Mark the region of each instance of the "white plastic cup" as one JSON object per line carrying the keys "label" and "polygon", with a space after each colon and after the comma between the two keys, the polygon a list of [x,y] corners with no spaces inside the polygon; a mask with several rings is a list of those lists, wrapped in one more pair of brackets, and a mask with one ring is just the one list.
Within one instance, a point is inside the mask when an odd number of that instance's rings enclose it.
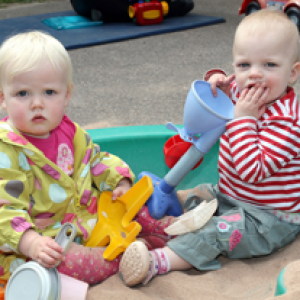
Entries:
{"label": "white plastic cup", "polygon": [[[88,286],[87,284],[76,279],[58,273],[57,269],[55,268],[48,269],[43,267],[34,261],[30,261],[19,266],[12,274],[7,284],[5,291],[5,300],[85,300]],[[66,252],[76,236],[77,230],[74,224],[69,223],[65,223],[60,229],[55,239],[58,244],[63,247]]]}
{"label": "white plastic cup", "polygon": [[85,300],[86,298],[88,288],[88,284],[84,282],[63,274],[59,273],[60,278],[61,282],[61,296],[60,300]]}
{"label": "white plastic cup", "polygon": [[5,294],[5,300],[60,300],[61,286],[61,282],[57,271],[55,268],[51,269],[47,269],[38,264],[37,262],[32,261],[24,264],[14,271],[9,280],[6,287]]}
{"label": "white plastic cup", "polygon": [[5,300],[85,300],[86,298],[88,288],[88,284],[84,282],[60,273],[55,268],[47,269],[38,264],[37,262],[32,261],[24,264],[17,269],[12,275],[7,284],[5,292]]}

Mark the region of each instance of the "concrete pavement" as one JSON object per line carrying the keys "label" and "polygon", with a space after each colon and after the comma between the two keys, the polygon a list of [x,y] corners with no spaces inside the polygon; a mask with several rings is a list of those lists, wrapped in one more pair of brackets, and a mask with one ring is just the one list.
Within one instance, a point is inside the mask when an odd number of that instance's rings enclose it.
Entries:
{"label": "concrete pavement", "polygon": [[[69,51],[73,63],[75,87],[74,94],[67,110],[71,119],[82,125],[96,123],[95,127],[102,127],[128,125],[164,124],[169,121],[176,123],[182,123],[183,109],[184,103],[191,84],[195,79],[202,79],[204,72],[208,69],[214,67],[221,67],[230,73],[232,69],[232,61],[231,50],[234,31],[242,16],[238,16],[238,9],[242,0],[195,0],[195,7],[193,12],[205,15],[218,16],[227,19],[224,23],[171,33],[84,48]],[[15,5],[8,8],[0,9],[0,19],[17,17],[72,9],[70,2],[66,0],[58,0],[51,2],[22,5]]]}

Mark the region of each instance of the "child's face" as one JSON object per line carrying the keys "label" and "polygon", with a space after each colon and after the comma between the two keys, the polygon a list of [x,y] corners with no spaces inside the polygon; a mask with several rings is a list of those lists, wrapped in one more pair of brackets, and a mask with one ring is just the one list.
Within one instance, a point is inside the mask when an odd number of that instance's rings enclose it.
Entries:
{"label": "child's face", "polygon": [[46,63],[39,66],[34,70],[16,76],[10,81],[4,83],[0,92],[0,98],[3,108],[8,111],[9,121],[16,129],[23,133],[41,138],[45,138],[49,136],[50,132],[60,124],[64,114],[64,110],[67,105],[72,92],[68,90],[67,83],[66,72],[56,72],[50,63]]}
{"label": "child's face", "polygon": [[236,37],[234,51],[234,62],[233,64],[236,76],[236,80],[239,92],[256,84],[264,83],[270,90],[268,98],[265,104],[268,104],[284,95],[288,84],[292,83],[297,80],[298,75],[299,63],[295,63],[295,58],[289,42],[285,42],[278,32],[269,32],[266,34],[258,34],[249,36],[248,34],[241,34]]}

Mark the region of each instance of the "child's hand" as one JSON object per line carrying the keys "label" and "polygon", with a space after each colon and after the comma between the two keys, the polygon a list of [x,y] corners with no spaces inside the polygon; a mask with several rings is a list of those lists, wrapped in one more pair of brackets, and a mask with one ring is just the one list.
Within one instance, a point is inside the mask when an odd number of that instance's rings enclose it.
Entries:
{"label": "child's hand", "polygon": [[266,102],[270,89],[266,88],[265,84],[259,84],[261,85],[256,85],[253,87],[249,89],[250,88],[245,88],[240,95],[235,107],[235,119],[242,117],[249,116],[254,117],[258,119],[264,114],[266,107]]}
{"label": "child's hand", "polygon": [[124,178],[121,180],[120,181],[115,189],[112,194],[112,200],[116,200],[118,196],[119,197],[120,197],[128,191],[132,186],[132,182],[128,178]]}
{"label": "child's hand", "polygon": [[30,246],[29,251],[29,257],[30,257],[41,265],[46,268],[53,268],[59,261],[63,260],[63,255],[64,249],[59,245],[55,242],[55,240],[50,237],[44,236],[39,236],[33,240]]}
{"label": "child's hand", "polygon": [[228,96],[229,96],[230,90],[230,86],[231,82],[235,79],[235,74],[233,74],[228,77],[224,74],[219,73],[213,74],[208,80],[209,84],[210,82],[212,92],[215,98],[217,95],[217,87],[221,90]]}
{"label": "child's hand", "polygon": [[50,268],[54,267],[57,262],[63,260],[63,255],[64,249],[54,241],[51,237],[43,236],[39,235],[37,232],[32,229],[27,229],[23,234],[19,243],[19,251],[24,255],[34,260],[43,266],[43,267]]}

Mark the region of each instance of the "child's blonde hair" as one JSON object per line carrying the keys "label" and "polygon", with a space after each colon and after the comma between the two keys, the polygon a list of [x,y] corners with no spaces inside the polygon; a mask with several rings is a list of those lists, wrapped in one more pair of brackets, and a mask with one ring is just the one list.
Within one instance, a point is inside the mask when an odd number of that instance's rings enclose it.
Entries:
{"label": "child's blonde hair", "polygon": [[237,28],[235,35],[233,49],[233,54],[235,49],[235,42],[238,36],[241,35],[251,36],[276,30],[278,33],[278,39],[284,39],[287,43],[287,47],[291,46],[293,50],[292,55],[294,56],[295,62],[299,60],[299,34],[297,26],[294,24],[284,12],[278,10],[262,9],[245,17],[240,23]]}
{"label": "child's blonde hair", "polygon": [[68,90],[71,90],[73,85],[72,72],[72,64],[68,53],[62,44],[57,39],[46,33],[38,31],[33,31],[29,32],[21,33],[13,36],[4,41],[0,49],[0,85],[11,80],[16,76],[32,70],[38,67],[42,67],[43,63],[50,62],[54,69],[59,72],[66,71],[67,77],[67,82]]}

